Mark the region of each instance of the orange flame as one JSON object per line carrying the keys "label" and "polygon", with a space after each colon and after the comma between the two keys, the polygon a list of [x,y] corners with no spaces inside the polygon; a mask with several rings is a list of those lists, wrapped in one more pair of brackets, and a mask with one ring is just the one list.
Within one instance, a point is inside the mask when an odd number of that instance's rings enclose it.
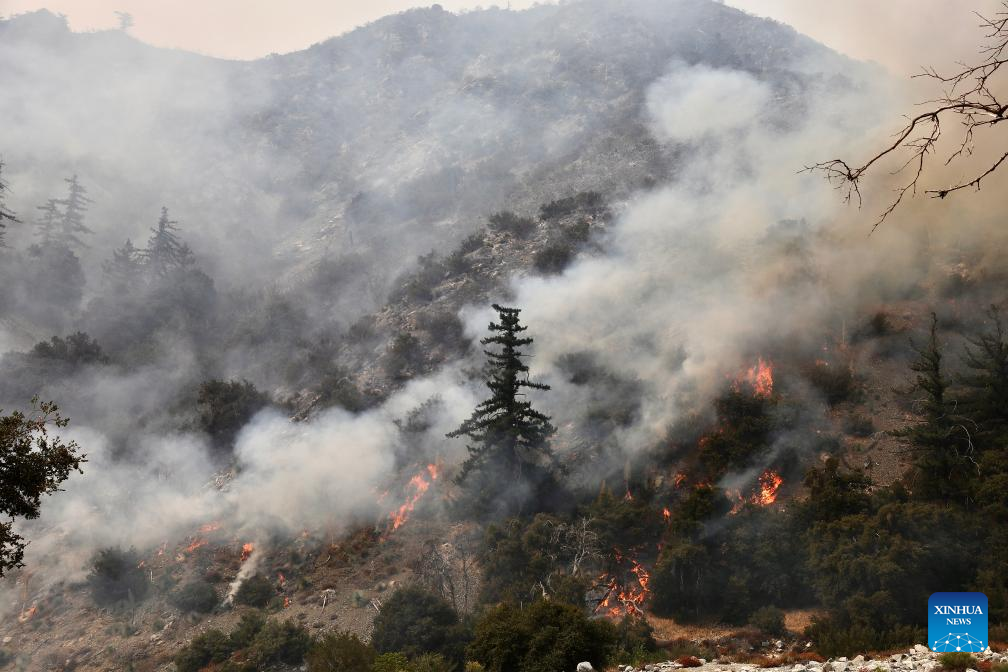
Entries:
{"label": "orange flame", "polygon": [[[433,481],[437,480],[439,473],[439,467],[434,464],[430,464],[411,478],[406,487],[414,491],[399,508],[388,515],[393,523],[392,528],[394,532],[408,520],[416,505],[428,490]],[[430,476],[430,481],[425,477],[425,473]]]}
{"label": "orange flame", "polygon": [[615,618],[619,618],[626,615],[643,615],[643,605],[650,595],[650,590],[648,586],[650,579],[650,573],[634,558],[624,556],[614,549],[614,554],[617,562],[622,562],[625,557],[630,563],[629,573],[634,576],[633,582],[625,586],[620,584],[617,578],[607,574],[601,575],[598,580],[606,586],[606,592],[605,596],[595,609],[596,614],[600,613]]}
{"label": "orange flame", "polygon": [[287,609],[290,605],[290,601],[289,597],[285,596],[284,599],[283,604],[283,608]]}
{"label": "orange flame", "polygon": [[207,545],[208,542],[204,539],[200,538],[194,538],[192,542],[184,549],[184,553],[190,553],[203,546]]}
{"label": "orange flame", "polygon": [[772,504],[776,501],[779,489],[783,482],[779,474],[767,468],[759,477],[760,491],[754,495],[753,502],[761,506],[768,506]]}
{"label": "orange flame", "polygon": [[761,358],[759,358],[756,365],[748,369],[741,377],[738,382],[745,382],[752,388],[754,396],[765,399],[770,397],[773,392],[773,378],[772,365]]}
{"label": "orange flame", "polygon": [[674,487],[677,489],[681,488],[685,483],[687,479],[687,475],[683,472],[677,472],[674,477]]}
{"label": "orange flame", "polygon": [[33,605],[27,610],[23,610],[19,617],[19,621],[23,623],[33,618],[37,611],[37,604],[33,602]]}
{"label": "orange flame", "polygon": [[763,507],[769,506],[775,503],[778,496],[779,489],[783,482],[782,477],[776,472],[767,468],[758,478],[759,489],[751,494],[748,500],[742,496],[740,490],[730,490],[725,492],[726,496],[734,502],[733,507],[729,513],[731,515],[737,514],[747,502]]}
{"label": "orange flame", "polygon": [[277,577],[278,575],[278,583],[281,588],[283,588],[284,587],[286,583],[286,579],[282,572],[278,572]]}
{"label": "orange flame", "polygon": [[671,514],[670,510],[666,507],[664,507],[662,513],[663,517],[666,522],[670,520],[671,518]]}
{"label": "orange flame", "polygon": [[253,543],[248,542],[243,544],[240,558],[241,562],[245,562],[253,552],[255,547]]}

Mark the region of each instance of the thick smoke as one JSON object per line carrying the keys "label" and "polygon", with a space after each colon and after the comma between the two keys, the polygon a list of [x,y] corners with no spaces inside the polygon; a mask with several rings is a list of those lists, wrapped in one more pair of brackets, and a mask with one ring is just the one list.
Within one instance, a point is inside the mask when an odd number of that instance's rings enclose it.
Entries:
{"label": "thick smoke", "polygon": [[[212,520],[240,540],[315,527],[340,528],[382,516],[376,495],[397,477],[403,438],[397,421],[431,398],[441,397],[418,441],[421,454],[458,462],[463,442],[444,440],[485,393],[465,372],[479,363],[480,352],[410,384],[377,407],[357,414],[333,407],[299,423],[273,409],[257,414],[236,439],[234,473],[214,485],[207,479],[217,466],[202,435],[165,417],[205,374],[251,377],[283,389],[269,372],[305,342],[329,333],[317,325],[345,321],[326,300],[275,291],[255,281],[283,268],[290,288],[310,264],[280,252],[308,248],[320,257],[360,251],[362,268],[397,267],[421,245],[447,245],[481,209],[495,209],[513,195],[525,206],[561,195],[583,184],[581,171],[607,171],[570,151],[608,123],[645,128],[646,144],[675,168],[657,176],[641,153],[615,192],[624,198],[596,253],[581,258],[560,276],[517,276],[502,301],[519,306],[536,342],[533,374],[554,386],[540,401],[563,433],[580,422],[593,393],[569,380],[572,354],[604,371],[639,403],[615,435],[627,454],[653,446],[678,419],[702,406],[741,370],[782,348],[815,351],[841,331],[844,320],[904,291],[932,271],[920,256],[921,231],[949,210],[921,208],[916,201],[870,239],[870,216],[888,195],[883,187],[861,210],[847,205],[821,177],[797,172],[805,165],[837,155],[864,154],[878,142],[907,101],[883,72],[824,55],[801,41],[790,56],[767,47],[774,70],[700,48],[690,14],[677,16],[676,49],[657,49],[645,83],[632,80],[641,70],[626,53],[609,59],[626,67],[621,76],[645,93],[637,99],[623,90],[618,114],[596,112],[578,116],[587,96],[560,97],[546,75],[555,52],[538,52],[519,40],[497,46],[499,55],[533,53],[501,72],[479,57],[448,74],[396,47],[411,34],[394,19],[382,25],[383,48],[360,37],[289,57],[304,83],[319,54],[346,67],[391,73],[374,106],[391,106],[406,121],[393,130],[364,125],[355,109],[336,109],[340,132],[319,139],[304,118],[259,116],[252,120],[273,130],[259,139],[245,173],[240,159],[215,177],[212,160],[249,139],[237,133],[217,143],[215,124],[200,129],[208,155],[178,157],[173,142],[160,153],[128,153],[126,141],[109,145],[102,184],[113,184],[108,165],[128,174],[162,156],[169,167],[157,177],[183,176],[170,189],[202,188],[211,192],[193,203],[221,202],[225,226],[193,237],[208,250],[224,288],[252,284],[283,306],[279,318],[241,315],[255,336],[280,333],[265,361],[261,349],[212,350],[214,364],[193,336],[165,329],[144,365],[88,365],[44,384],[44,395],[72,401],[72,436],[89,452],[86,473],[44,504],[41,519],[24,529],[31,543],[26,562],[62,577],[79,577],[89,553],[100,546],[171,544]],[[218,62],[195,87],[193,119],[223,109],[239,118],[255,100],[231,100],[246,71]],[[21,210],[42,199],[50,181],[28,162],[32,147],[6,147]],[[134,235],[164,194],[129,180],[118,191],[145,195],[122,201],[137,223],[104,229],[103,243]],[[468,44],[511,24],[510,15],[492,10],[467,34],[461,28],[439,57],[451,64]],[[280,79],[269,81],[272,93],[306,115],[337,98],[303,100]],[[587,21],[600,2],[541,9],[537,19]],[[277,224],[293,211],[300,228],[242,242],[234,251],[224,243]],[[471,338],[482,336],[491,313],[473,304],[462,312]],[[353,315],[375,306],[391,281],[382,274],[371,297],[338,308]],[[708,21],[739,16],[703,3],[682,3]],[[968,247],[990,223],[978,217],[957,232]],[[520,88],[538,107],[527,117],[517,103],[496,105]],[[666,3],[640,2],[634,21],[664,16]],[[49,153],[75,146],[62,116]],[[578,71],[591,86],[621,88],[588,66]],[[565,35],[556,52],[577,53],[591,38]],[[320,178],[320,165],[344,159],[354,169]],[[82,151],[59,166],[83,171],[95,154]],[[410,117],[401,110],[416,107],[420,89],[441,92]],[[207,222],[220,211],[191,211],[179,219]],[[273,146],[293,128],[302,135],[288,147]],[[94,196],[118,204],[109,187],[98,186]],[[230,93],[221,100],[203,98],[219,84]],[[292,167],[290,157],[310,150],[307,163]],[[539,170],[569,160],[578,170]],[[509,147],[518,147],[521,161],[505,160]],[[224,313],[233,290],[221,289]],[[149,98],[149,90],[114,94]],[[628,159],[614,150],[613,169]],[[341,293],[322,285],[315,296]],[[464,98],[458,87],[486,96]],[[361,96],[375,80],[361,78]],[[424,14],[435,23],[456,20]]]}

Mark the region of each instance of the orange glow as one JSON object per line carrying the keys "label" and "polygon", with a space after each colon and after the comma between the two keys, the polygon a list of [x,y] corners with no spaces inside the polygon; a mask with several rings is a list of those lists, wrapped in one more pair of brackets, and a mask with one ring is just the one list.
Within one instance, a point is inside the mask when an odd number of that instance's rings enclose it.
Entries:
{"label": "orange glow", "polygon": [[740,378],[738,382],[745,382],[752,388],[754,396],[758,398],[768,398],[772,395],[774,382],[773,378],[772,365],[761,358],[759,358],[756,365],[748,369]]}
{"label": "orange glow", "polygon": [[278,583],[281,588],[283,588],[284,587],[286,583],[286,579],[284,575],[280,572],[279,571],[277,575],[278,577]]}
{"label": "orange glow", "polygon": [[241,562],[245,562],[251,555],[255,549],[254,544],[250,542],[243,544],[240,558]]}
{"label": "orange glow", "polygon": [[190,553],[201,547],[205,546],[208,542],[204,539],[198,538],[194,538],[192,542],[184,549],[184,553]]}
{"label": "orange glow", "polygon": [[[633,582],[626,586],[621,585],[617,578],[607,574],[601,575],[598,580],[606,586],[607,591],[605,596],[595,609],[595,613],[617,618],[627,615],[643,615],[643,605],[651,593],[648,587],[650,574],[635,558],[626,557],[630,564],[629,573],[633,575]],[[624,556],[614,549],[617,562],[622,562]]]}
{"label": "orange glow", "polygon": [[783,482],[782,477],[776,472],[767,468],[759,477],[758,481],[759,487],[758,491],[754,491],[748,499],[744,498],[739,490],[729,490],[724,493],[734,503],[729,515],[736,515],[747,502],[764,507],[774,504],[777,500],[779,489]]}
{"label": "orange glow", "polygon": [[[392,530],[396,530],[408,520],[416,505],[429,489],[433,481],[437,480],[440,471],[437,465],[430,464],[411,478],[407,485],[407,489],[411,489],[412,493],[400,507],[389,514],[392,521]],[[430,480],[426,479],[425,474],[430,476]]]}
{"label": "orange glow", "polygon": [[199,529],[199,534],[208,534],[215,531],[219,530],[221,528],[221,524],[218,522],[213,522],[202,525]]}
{"label": "orange glow", "polygon": [[663,517],[666,522],[670,520],[671,516],[671,514],[670,510],[666,507],[664,507],[662,513]]}
{"label": "orange glow", "polygon": [[677,489],[683,486],[687,479],[687,475],[682,472],[677,472],[674,477],[674,487]]}
{"label": "orange glow", "polygon": [[290,601],[289,597],[285,596],[283,604],[283,608],[287,609],[290,605]]}
{"label": "orange glow", "polygon": [[23,610],[19,617],[19,621],[23,623],[33,618],[37,611],[37,604],[33,603],[33,605],[27,610]]}
{"label": "orange glow", "polygon": [[772,504],[776,501],[779,489],[783,482],[779,474],[767,468],[759,477],[760,491],[754,495],[753,502],[761,506],[767,506]]}

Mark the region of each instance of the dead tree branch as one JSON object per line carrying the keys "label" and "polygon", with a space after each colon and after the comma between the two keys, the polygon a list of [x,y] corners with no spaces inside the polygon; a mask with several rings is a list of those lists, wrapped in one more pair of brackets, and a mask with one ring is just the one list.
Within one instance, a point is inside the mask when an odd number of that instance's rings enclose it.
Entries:
{"label": "dead tree branch", "polygon": [[[1008,106],[1003,103],[998,91],[1004,87],[998,76],[1008,61],[1008,0],[1003,3],[1004,10],[990,18],[977,14],[986,41],[980,49],[980,62],[973,65],[958,63],[958,69],[944,76],[931,66],[913,77],[931,79],[942,88],[939,98],[921,103],[929,109],[906,119],[906,124],[895,133],[893,141],[863,163],[853,166],[846,160],[838,158],[804,167],[802,172],[819,172],[838,189],[844,192],[844,202],[858,201],[859,208],[862,203],[862,179],[888,157],[900,157],[904,162],[891,174],[908,176],[904,183],[895,189],[895,198],[874,223],[872,232],[900,205],[907,194],[916,196],[930,161],[934,159],[943,131],[943,122],[957,122],[960,134],[954,149],[944,160],[946,166],[963,161],[972,155],[977,144],[997,142],[992,132],[995,126],[1008,119]],[[942,199],[956,192],[970,188],[979,190],[983,180],[1000,168],[1008,159],[1008,151],[986,168],[965,167],[968,177],[949,186],[921,189],[928,196]]]}

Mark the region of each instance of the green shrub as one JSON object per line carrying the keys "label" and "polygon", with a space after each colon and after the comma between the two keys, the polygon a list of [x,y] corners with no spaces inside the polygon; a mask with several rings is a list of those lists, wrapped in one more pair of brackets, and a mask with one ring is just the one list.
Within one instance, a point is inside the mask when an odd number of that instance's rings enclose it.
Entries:
{"label": "green shrub", "polygon": [[404,654],[397,652],[389,652],[376,656],[371,666],[371,672],[405,672],[409,667],[409,660]]}
{"label": "green shrub", "polygon": [[279,663],[291,665],[301,664],[311,645],[311,638],[306,628],[289,620],[282,622],[270,620],[256,633],[247,651],[248,660],[258,668],[262,668]]}
{"label": "green shrub", "polygon": [[450,604],[440,597],[417,587],[407,587],[397,590],[385,603],[381,611],[375,619],[372,644],[379,653],[400,652],[411,658],[428,653],[439,653],[454,664],[461,665],[464,661],[464,652],[468,637],[464,628],[460,625],[458,616]]}
{"label": "green shrub", "polygon": [[638,651],[654,652],[658,649],[654,634],[654,630],[646,619],[627,615],[617,624],[617,644],[621,650],[632,653]]}
{"label": "green shrub", "polygon": [[197,672],[212,663],[219,663],[227,660],[233,650],[227,636],[220,629],[210,629],[193,638],[189,645],[180,650],[174,659],[175,664],[178,672]]}
{"label": "green shrub", "polygon": [[273,585],[271,581],[265,577],[257,574],[247,579],[239,588],[236,592],[234,598],[235,603],[261,608],[266,606],[276,593]]}
{"label": "green shrub", "polygon": [[826,362],[818,361],[813,365],[807,368],[805,375],[809,382],[822,393],[827,403],[831,406],[850,400],[857,400],[860,393],[860,385],[849,366],[838,363],[831,364]]}
{"label": "green shrub", "polygon": [[247,380],[208,380],[201,383],[197,397],[197,404],[200,426],[211,437],[216,447],[228,449],[232,446],[237,433],[255,414],[270,403],[269,397]]}
{"label": "green shrub", "polygon": [[434,653],[425,653],[414,658],[410,663],[408,668],[408,672],[453,672],[458,668],[455,664],[447,660],[443,655]]}
{"label": "green shrub", "polygon": [[507,211],[503,211],[490,215],[489,220],[489,228],[494,231],[510,234],[520,238],[524,238],[531,234],[536,228],[536,224],[534,220],[528,217],[521,217],[512,212]]}
{"label": "green shrub", "polygon": [[203,613],[210,613],[219,603],[219,597],[213,585],[205,581],[193,581],[183,585],[174,592],[171,598],[174,605],[183,611]]}
{"label": "green shrub", "polygon": [[938,657],[938,661],[944,670],[949,671],[957,671],[961,672],[970,669],[976,670],[978,666],[978,661],[972,654],[965,652],[947,652],[941,653]]}
{"label": "green shrub", "polygon": [[98,342],[85,333],[79,331],[64,338],[53,336],[48,342],[44,341],[37,343],[30,353],[37,358],[58,360],[74,366],[85,364],[107,364],[110,360],[103,352]]}
{"label": "green shrub", "polygon": [[306,657],[308,672],[369,672],[376,658],[376,652],[371,646],[363,642],[355,635],[351,633],[327,634],[312,646]]}
{"label": "green shrub", "polygon": [[1008,672],[1008,662],[1002,662],[993,664],[991,668],[991,672]]}
{"label": "green shrub", "polygon": [[260,611],[249,611],[242,614],[239,622],[232,631],[230,635],[230,641],[233,649],[242,649],[248,647],[252,642],[256,635],[264,626],[266,622],[265,616]]}
{"label": "green shrub", "polygon": [[766,634],[775,637],[781,637],[785,635],[786,631],[783,611],[775,606],[764,606],[754,612],[749,619],[749,625]]}
{"label": "green shrub", "polygon": [[545,275],[558,274],[565,270],[574,258],[575,252],[574,247],[567,241],[552,241],[536,252],[533,258],[533,265],[536,270]]}
{"label": "green shrub", "polygon": [[474,639],[468,650],[470,657],[483,665],[488,672],[554,672],[558,670],[573,670],[580,661],[589,661],[597,669],[604,669],[612,656],[617,638],[616,627],[604,620],[589,620],[581,610],[571,605],[542,601],[538,601],[524,607],[506,603],[486,611],[475,627]]}
{"label": "green shrub", "polygon": [[132,549],[108,548],[100,550],[93,558],[87,581],[94,601],[101,606],[112,605],[126,600],[141,601],[146,595],[151,584],[146,573],[141,567],[139,555]]}

